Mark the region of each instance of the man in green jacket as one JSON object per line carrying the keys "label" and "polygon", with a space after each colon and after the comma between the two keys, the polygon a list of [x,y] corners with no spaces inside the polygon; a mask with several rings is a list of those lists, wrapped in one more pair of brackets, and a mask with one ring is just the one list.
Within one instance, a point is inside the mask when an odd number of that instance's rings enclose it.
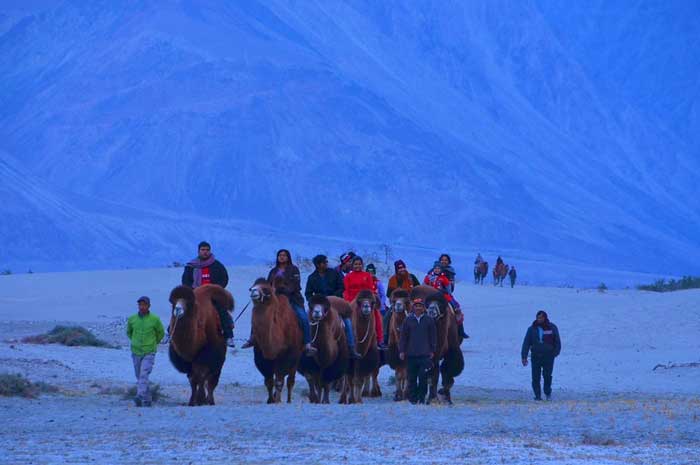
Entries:
{"label": "man in green jacket", "polygon": [[150,298],[142,295],[137,301],[138,307],[138,313],[129,317],[127,324],[127,335],[131,342],[132,357],[137,383],[137,391],[135,402],[138,407],[145,406],[151,406],[151,397],[148,378],[153,368],[157,346],[164,336],[164,328],[158,316],[150,312]]}

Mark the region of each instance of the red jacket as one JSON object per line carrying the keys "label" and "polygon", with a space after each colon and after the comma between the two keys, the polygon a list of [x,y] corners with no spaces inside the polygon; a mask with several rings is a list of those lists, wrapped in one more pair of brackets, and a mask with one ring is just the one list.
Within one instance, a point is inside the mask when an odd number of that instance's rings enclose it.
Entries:
{"label": "red jacket", "polygon": [[441,291],[445,294],[445,297],[448,302],[452,302],[453,299],[449,291],[451,288],[451,283],[448,277],[443,273],[437,275],[432,272],[424,277],[424,284],[425,284]]}
{"label": "red jacket", "polygon": [[377,292],[374,277],[369,272],[361,271],[352,271],[344,277],[344,285],[345,289],[343,293],[343,297],[346,301],[351,302],[361,290],[369,290],[376,294]]}

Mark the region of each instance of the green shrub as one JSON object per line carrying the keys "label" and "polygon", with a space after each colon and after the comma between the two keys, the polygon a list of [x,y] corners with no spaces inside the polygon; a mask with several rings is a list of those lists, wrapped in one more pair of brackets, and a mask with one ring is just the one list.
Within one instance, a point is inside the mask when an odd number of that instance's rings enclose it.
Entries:
{"label": "green shrub", "polygon": [[52,344],[56,343],[68,346],[82,346],[105,347],[114,347],[106,342],[99,339],[88,330],[79,326],[55,326],[52,330],[45,334],[26,337],[22,341],[26,343],[45,344]]}
{"label": "green shrub", "polygon": [[33,383],[20,374],[1,373],[0,376],[0,396],[4,396],[8,397],[12,396],[28,398],[36,398],[40,393],[49,392],[58,392],[58,388],[43,382],[39,382]]}
{"label": "green shrub", "polygon": [[669,292],[681,290],[700,288],[700,277],[685,276],[678,280],[672,279],[668,282],[664,279],[660,279],[651,284],[637,286],[637,289],[641,290],[657,292]]}

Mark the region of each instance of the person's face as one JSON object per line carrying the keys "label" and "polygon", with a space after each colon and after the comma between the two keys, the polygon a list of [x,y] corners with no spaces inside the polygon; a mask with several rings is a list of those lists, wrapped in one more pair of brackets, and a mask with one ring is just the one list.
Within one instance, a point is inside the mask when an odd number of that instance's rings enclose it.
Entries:
{"label": "person's face", "polygon": [[407,270],[405,266],[399,266],[397,269],[397,274],[402,276],[407,274]]}
{"label": "person's face", "polygon": [[198,252],[199,256],[200,259],[204,260],[208,259],[211,255],[211,251],[209,247],[203,246],[204,247],[200,247]]}
{"label": "person's face", "polygon": [[439,266],[435,266],[433,270],[434,275],[435,274],[438,274],[438,276],[441,272],[441,267]]}
{"label": "person's face", "polygon": [[423,303],[413,303],[412,308],[412,309],[416,316],[418,316],[422,315],[425,311],[425,307]]}
{"label": "person's face", "polygon": [[363,271],[363,264],[361,260],[355,260],[354,262],[353,260],[352,267],[353,271]]}
{"label": "person's face", "polygon": [[149,304],[143,301],[139,301],[138,303],[138,307],[139,313],[144,314],[148,312],[150,307]]}
{"label": "person's face", "polygon": [[320,273],[321,272],[325,272],[328,268],[328,261],[326,260],[323,261],[318,263],[317,268]]}
{"label": "person's face", "polygon": [[545,316],[541,314],[540,314],[538,315],[537,315],[536,319],[538,323],[539,324],[543,324],[545,321]]}
{"label": "person's face", "polygon": [[441,265],[446,266],[450,265],[450,261],[448,257],[444,255],[440,258],[439,262],[440,260]]}
{"label": "person's face", "polygon": [[289,257],[286,251],[280,251],[277,256],[277,260],[279,264],[287,264],[289,261]]}

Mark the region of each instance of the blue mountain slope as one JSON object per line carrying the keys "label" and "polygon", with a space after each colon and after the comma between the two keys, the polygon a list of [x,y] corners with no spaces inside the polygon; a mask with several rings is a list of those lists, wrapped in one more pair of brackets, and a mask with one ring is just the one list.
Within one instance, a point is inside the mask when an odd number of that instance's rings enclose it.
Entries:
{"label": "blue mountain slope", "polygon": [[[566,35],[567,28],[588,14],[581,6],[560,12],[552,2],[461,2],[410,2],[82,2],[34,3],[0,11],[0,78],[0,145],[28,175],[81,198],[153,212],[158,218],[181,214],[206,220],[249,221],[280,231],[279,243],[295,233],[451,248],[503,248],[550,255],[584,263],[661,272],[700,271],[700,215],[691,200],[698,197],[697,152],[687,136],[694,123],[691,113],[675,112],[672,119],[633,98],[650,78],[627,58],[614,73],[620,77],[626,68],[640,75],[618,91],[603,71],[619,50],[635,50],[635,24],[627,26],[624,44],[609,44],[598,58],[585,46],[593,31],[619,39],[619,31],[606,21],[593,22]],[[689,75],[698,76],[699,65],[690,59],[683,61],[683,76],[666,101],[681,102]],[[661,48],[638,50],[648,61],[674,65]],[[657,7],[669,12],[668,30],[673,32],[680,2]],[[135,248],[111,239],[107,247],[123,247],[123,257],[133,256]],[[614,15],[620,7],[599,2],[595,11]],[[51,246],[40,255],[60,263]],[[134,225],[114,225],[114,236]],[[643,12],[648,1],[629,7]],[[97,248],[107,239],[95,238]]]}

